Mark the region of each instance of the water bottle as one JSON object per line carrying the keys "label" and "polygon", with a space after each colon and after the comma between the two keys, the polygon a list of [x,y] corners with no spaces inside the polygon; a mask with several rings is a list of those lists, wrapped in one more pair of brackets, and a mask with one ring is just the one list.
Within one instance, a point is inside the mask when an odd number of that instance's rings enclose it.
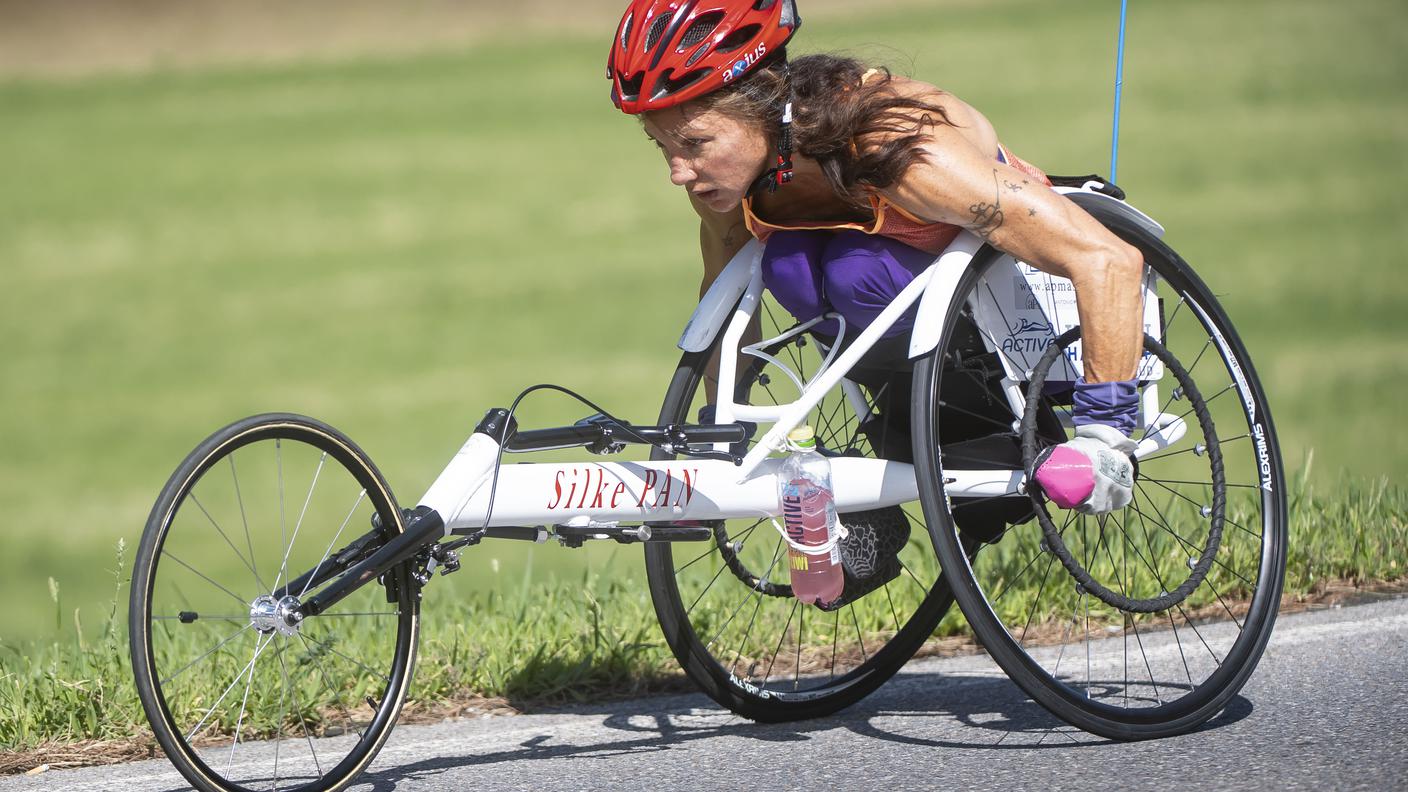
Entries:
{"label": "water bottle", "polygon": [[810,604],[825,604],[840,598],[844,582],[839,547],[830,540],[837,534],[838,522],[833,496],[829,460],[817,452],[813,429],[803,425],[788,434],[790,452],[779,471],[780,495],[785,529],[789,539],[799,545],[820,548],[831,547],[818,553],[802,552],[789,544],[788,557],[791,585],[797,599]]}

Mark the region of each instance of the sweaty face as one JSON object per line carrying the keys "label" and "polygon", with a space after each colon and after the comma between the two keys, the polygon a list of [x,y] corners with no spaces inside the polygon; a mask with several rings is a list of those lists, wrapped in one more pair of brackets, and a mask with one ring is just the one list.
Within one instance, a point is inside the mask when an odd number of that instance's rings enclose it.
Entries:
{"label": "sweaty face", "polygon": [[661,150],[669,166],[671,182],[684,188],[697,200],[716,212],[729,212],[739,205],[752,183],[763,170],[768,156],[768,143],[762,131],[757,127],[712,109],[702,110],[686,105],[648,113],[643,120],[645,132]]}

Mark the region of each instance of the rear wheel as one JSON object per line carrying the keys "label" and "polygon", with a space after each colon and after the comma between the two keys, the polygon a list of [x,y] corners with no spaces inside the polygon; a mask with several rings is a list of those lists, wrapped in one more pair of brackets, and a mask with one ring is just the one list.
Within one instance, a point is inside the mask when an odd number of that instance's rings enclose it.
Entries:
{"label": "rear wheel", "polygon": [[[1139,378],[1146,426],[1140,429],[1133,504],[1099,518],[1059,509],[1035,491],[964,499],[948,490],[967,470],[1021,476],[1042,448],[1062,441],[1070,421],[1069,388],[1053,382],[1078,332],[1067,333],[1042,354],[1021,340],[1033,327],[1010,312],[999,320],[1008,330],[977,330],[982,304],[1002,306],[1000,281],[1013,279],[1011,261],[986,248],[958,287],[939,349],[916,364],[914,399],[916,434],[916,474],[935,544],[964,613],[987,651],[1028,694],[1070,724],[1116,740],[1157,737],[1185,732],[1218,713],[1249,678],[1271,633],[1280,597],[1286,552],[1287,518],[1280,456],[1263,392],[1240,341],[1210,291],[1173,251],[1145,228],[1098,205],[1090,213],[1144,254],[1147,285],[1159,302],[1158,321],[1149,327]],[[986,446],[954,435],[944,419],[953,393],[980,379],[998,383],[1006,370],[1018,372],[1018,399],[996,399],[992,413],[979,417],[988,426]],[[996,505],[1026,515],[990,525],[986,532],[964,531],[965,512]],[[1045,299],[1030,289],[1020,299]],[[1013,445],[1022,449],[1014,466]]]}
{"label": "rear wheel", "polygon": [[406,564],[356,591],[325,612],[294,623],[283,614],[311,594],[304,572],[338,570],[369,554],[405,528],[389,488],[363,452],[333,428],[299,415],[263,415],[237,422],[213,434],[178,467],[154,507],[143,536],[132,579],[130,637],[136,687],[155,736],[177,769],[200,790],[334,790],[349,784],[376,755],[393,726],[408,690],[418,634],[419,607]]}
{"label": "rear wheel", "polygon": [[[647,544],[645,553],[651,594],[665,637],[684,670],[706,693],[723,706],[750,719],[775,722],[822,716],[854,703],[892,676],[931,636],[952,603],[917,502],[858,514],[841,514],[841,521],[856,530],[895,535],[896,522],[909,536],[898,556],[898,575],[839,609],[826,611],[798,602],[790,590],[785,547],[771,520],[741,519],[713,523],[714,541],[696,544]],[[839,386],[808,416],[824,455],[874,456],[893,449],[908,459],[908,372],[877,372],[864,388],[850,385],[851,398],[864,402],[867,411],[889,416],[862,426],[853,403]],[[701,383],[709,353],[685,353],[673,378],[660,415],[660,423],[692,421],[706,401]],[[774,365],[746,357],[736,392],[737,403],[770,404],[796,399],[797,390]],[[763,351],[791,366],[805,382],[818,364],[817,344],[804,334],[766,346]],[[764,304],[764,337],[783,334],[774,317],[782,312]]]}

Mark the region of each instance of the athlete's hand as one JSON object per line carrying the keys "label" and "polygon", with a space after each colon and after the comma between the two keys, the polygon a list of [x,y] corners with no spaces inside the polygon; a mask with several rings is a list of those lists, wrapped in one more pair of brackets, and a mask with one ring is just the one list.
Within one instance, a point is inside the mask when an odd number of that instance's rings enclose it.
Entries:
{"label": "athlete's hand", "polygon": [[1036,480],[1050,501],[1064,509],[1073,509],[1086,514],[1102,514],[1123,508],[1132,501],[1133,467],[1131,456],[1138,444],[1113,427],[1097,424],[1089,424],[1076,427],[1074,439],[1046,449],[1039,455],[1034,466]]}

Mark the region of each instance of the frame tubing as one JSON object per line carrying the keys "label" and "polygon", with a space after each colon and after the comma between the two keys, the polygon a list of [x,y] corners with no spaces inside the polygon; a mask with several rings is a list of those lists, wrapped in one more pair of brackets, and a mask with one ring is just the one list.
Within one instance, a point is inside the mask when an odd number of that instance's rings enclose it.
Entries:
{"label": "frame tubing", "polygon": [[444,524],[438,513],[431,511],[421,515],[401,533],[370,556],[352,566],[329,585],[305,601],[296,611],[304,617],[313,616],[323,612],[362,586],[416,555],[422,548],[439,540],[444,534]]}
{"label": "frame tubing", "polygon": [[[673,523],[683,520],[704,520],[740,517],[775,517],[781,513],[777,473],[783,458],[766,459],[754,475],[741,484],[736,481],[736,466],[720,460],[682,460],[635,462],[590,462],[507,465],[500,469],[492,515],[488,514],[489,487],[478,486],[463,508],[446,519],[448,532],[461,533],[494,526],[559,525],[584,518],[596,523],[645,522]],[[838,509],[852,511],[916,501],[917,489],[912,465],[885,460],[839,457],[831,459],[835,484],[835,502]],[[459,494],[451,494],[445,502],[454,502]],[[993,471],[983,471],[983,475],[992,479]]]}
{"label": "frame tubing", "polygon": [[[746,481],[773,450],[782,447],[782,442],[788,433],[805,419],[807,415],[876,342],[923,293],[933,275],[937,265],[931,265],[906,286],[899,294],[836,360],[833,364],[817,377],[799,399],[786,406],[774,425],[746,455],[738,472],[738,483]],[[740,323],[737,315],[726,339],[726,343]],[[721,373],[732,368],[725,362],[721,367]],[[732,393],[732,388],[724,391],[721,378],[720,393]],[[756,287],[761,290],[761,277],[756,276]],[[750,284],[748,295],[754,292],[754,284]]]}
{"label": "frame tubing", "polygon": [[510,436],[504,450],[509,453],[516,453],[586,446],[605,439],[614,442],[659,445],[675,442],[674,436],[684,436],[689,444],[736,443],[746,440],[746,430],[739,424],[686,424],[667,426],[635,426],[627,424],[604,423],[600,424],[589,423],[569,426],[521,431]]}

